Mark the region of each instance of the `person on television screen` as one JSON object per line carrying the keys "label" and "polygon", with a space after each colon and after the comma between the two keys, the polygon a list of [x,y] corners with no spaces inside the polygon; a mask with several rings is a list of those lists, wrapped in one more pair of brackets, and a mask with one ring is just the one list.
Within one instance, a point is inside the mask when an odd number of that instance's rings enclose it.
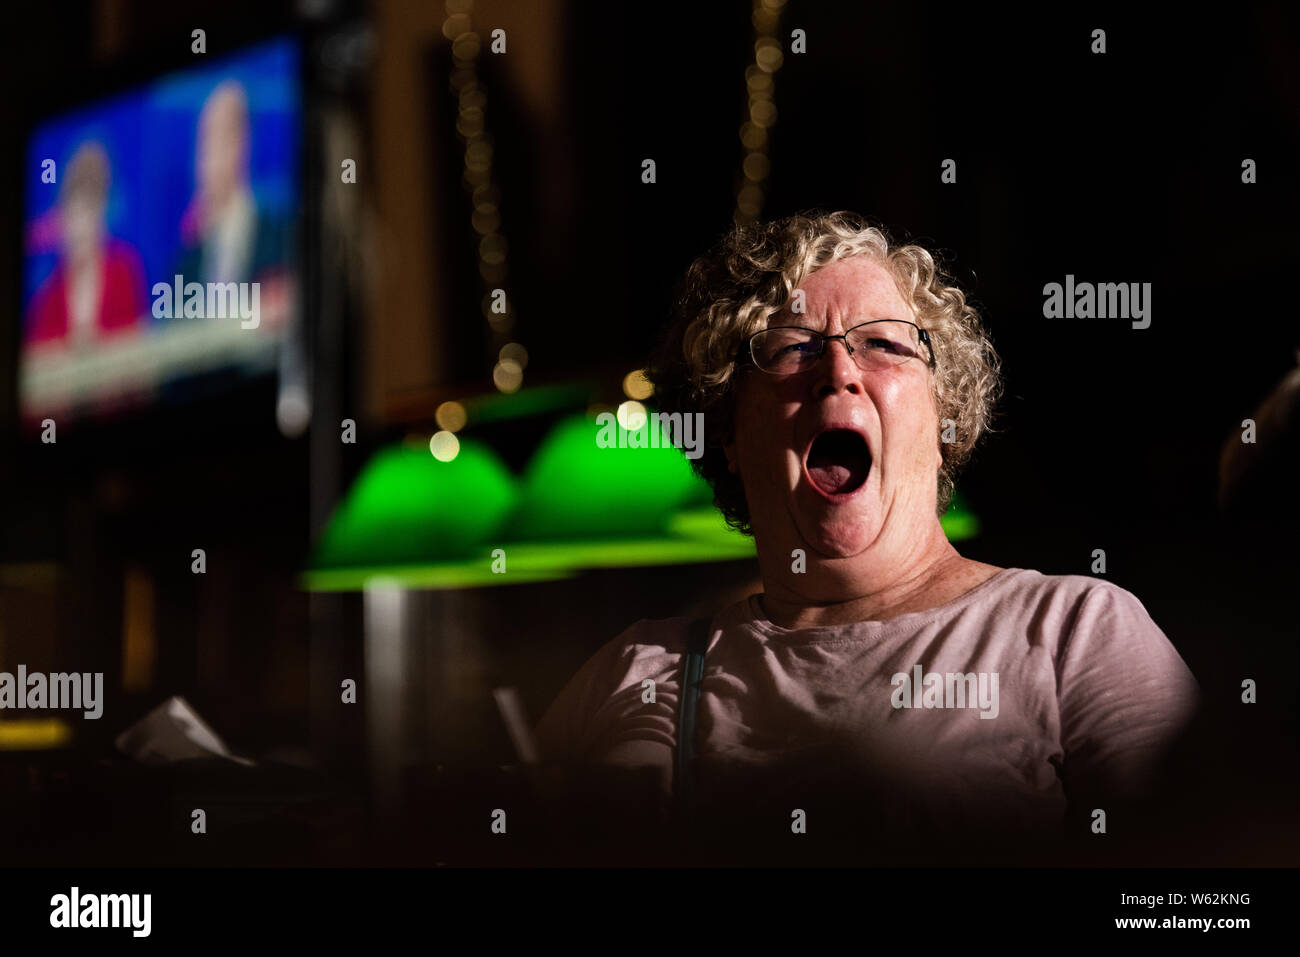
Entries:
{"label": "person on television screen", "polygon": [[181,224],[182,250],[176,269],[186,282],[215,283],[259,281],[267,272],[286,266],[287,224],[260,209],[249,180],[249,158],[251,139],[249,108],[244,87],[236,80],[226,80],[219,84],[204,102],[198,121],[195,154],[196,195]]}
{"label": "person on television screen", "polygon": [[[708,447],[692,464],[708,482],[727,521],[756,540],[763,590],[716,612],[702,630],[683,618],[638,621],[592,656],[556,698],[537,727],[538,748],[546,761],[653,772],[666,807],[692,796],[694,812],[743,841],[789,834],[803,812],[809,834],[857,835],[873,843],[955,835],[951,848],[974,836],[1086,833],[1097,812],[1144,804],[1159,789],[1161,762],[1198,710],[1199,686],[1182,658],[1133,593],[1100,578],[986,564],[959,555],[940,524],[954,494],[954,478],[986,430],[1001,386],[1000,361],[977,313],[923,247],[892,244],[884,231],[844,212],[798,215],[768,224],[737,227],[686,272],[669,333],[648,371],[661,412],[703,415]],[[703,655],[692,708],[681,710],[688,646],[693,633]]]}
{"label": "person on television screen", "polygon": [[129,244],[108,234],[105,217],[112,174],[107,152],[99,142],[88,141],[81,144],[67,164],[60,187],[57,211],[60,241],[59,259],[52,273],[37,290],[29,306],[25,340],[29,346],[45,348],[85,347],[106,339],[140,331],[149,310],[142,261],[137,251]]}

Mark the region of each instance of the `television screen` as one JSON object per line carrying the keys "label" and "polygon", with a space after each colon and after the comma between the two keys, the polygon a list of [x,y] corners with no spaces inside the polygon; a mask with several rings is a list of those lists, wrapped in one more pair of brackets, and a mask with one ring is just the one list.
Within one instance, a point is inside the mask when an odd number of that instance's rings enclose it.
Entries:
{"label": "television screen", "polygon": [[19,385],[20,409],[29,424],[46,417],[99,415],[158,401],[179,401],[271,372],[295,321],[298,294],[296,277],[301,99],[298,43],[282,38],[158,80],[119,96],[49,119],[34,128],[26,144],[25,225]]}

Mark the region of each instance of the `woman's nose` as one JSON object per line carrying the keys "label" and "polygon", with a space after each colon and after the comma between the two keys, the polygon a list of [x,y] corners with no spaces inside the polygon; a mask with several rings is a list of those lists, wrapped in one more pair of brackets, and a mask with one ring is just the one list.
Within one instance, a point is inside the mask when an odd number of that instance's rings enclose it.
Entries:
{"label": "woman's nose", "polygon": [[847,343],[842,339],[833,339],[827,341],[817,366],[817,380],[818,394],[825,394],[829,391],[843,390],[853,392],[861,392],[861,370],[850,353]]}

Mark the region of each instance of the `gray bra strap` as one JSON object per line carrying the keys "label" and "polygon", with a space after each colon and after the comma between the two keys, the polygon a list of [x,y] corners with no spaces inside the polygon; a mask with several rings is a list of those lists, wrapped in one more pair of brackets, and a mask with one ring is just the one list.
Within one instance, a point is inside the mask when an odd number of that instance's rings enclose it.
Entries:
{"label": "gray bra strap", "polygon": [[699,685],[703,675],[705,654],[710,634],[710,619],[694,619],[690,625],[686,654],[683,658],[683,673],[679,698],[678,727],[674,782],[677,804],[683,812],[689,814],[695,807],[696,795],[693,764],[699,695]]}

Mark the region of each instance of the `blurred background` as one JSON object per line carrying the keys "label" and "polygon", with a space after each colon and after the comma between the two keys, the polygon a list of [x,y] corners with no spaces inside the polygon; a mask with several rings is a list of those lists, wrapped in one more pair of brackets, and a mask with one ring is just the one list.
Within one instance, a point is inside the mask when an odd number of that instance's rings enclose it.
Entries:
{"label": "blurred background", "polygon": [[[1284,290],[1299,251],[1300,68],[1296,12],[1244,6],[1227,22],[1151,20],[1127,10],[1040,11],[1032,22],[973,10],[740,0],[682,8],[555,0],[168,3],[107,1],[25,8],[5,35],[7,149],[1,153],[0,282],[10,319],[0,340],[0,671],[104,672],[104,718],[0,713],[0,827],[20,861],[142,863],[193,859],[191,808],[208,807],[211,860],[275,862],[496,861],[489,835],[455,844],[412,823],[516,786],[517,753],[493,690],[511,687],[532,724],[589,655],[637,619],[708,614],[760,588],[751,543],[725,529],[680,453],[594,449],[599,412],[633,431],[654,400],[640,374],[684,269],[732,223],[815,208],[854,210],[941,255],[988,322],[1008,379],[997,427],[962,477],[944,528],[967,558],[1056,574],[1100,574],[1137,594],[1203,684],[1207,713],[1179,761],[1199,802],[1180,811],[1201,836],[1178,862],[1296,863],[1295,839],[1278,837],[1296,797],[1297,395],[1300,324]],[[221,757],[139,766],[114,746],[118,734],[175,698],[253,767]],[[1043,286],[1076,281],[1152,283],[1152,321],[1043,319]],[[259,283],[258,326],[159,312],[157,283],[173,288],[183,281]],[[1258,704],[1241,704],[1243,679],[1259,682]],[[1091,53],[1094,29],[1106,30],[1106,54]]]}

